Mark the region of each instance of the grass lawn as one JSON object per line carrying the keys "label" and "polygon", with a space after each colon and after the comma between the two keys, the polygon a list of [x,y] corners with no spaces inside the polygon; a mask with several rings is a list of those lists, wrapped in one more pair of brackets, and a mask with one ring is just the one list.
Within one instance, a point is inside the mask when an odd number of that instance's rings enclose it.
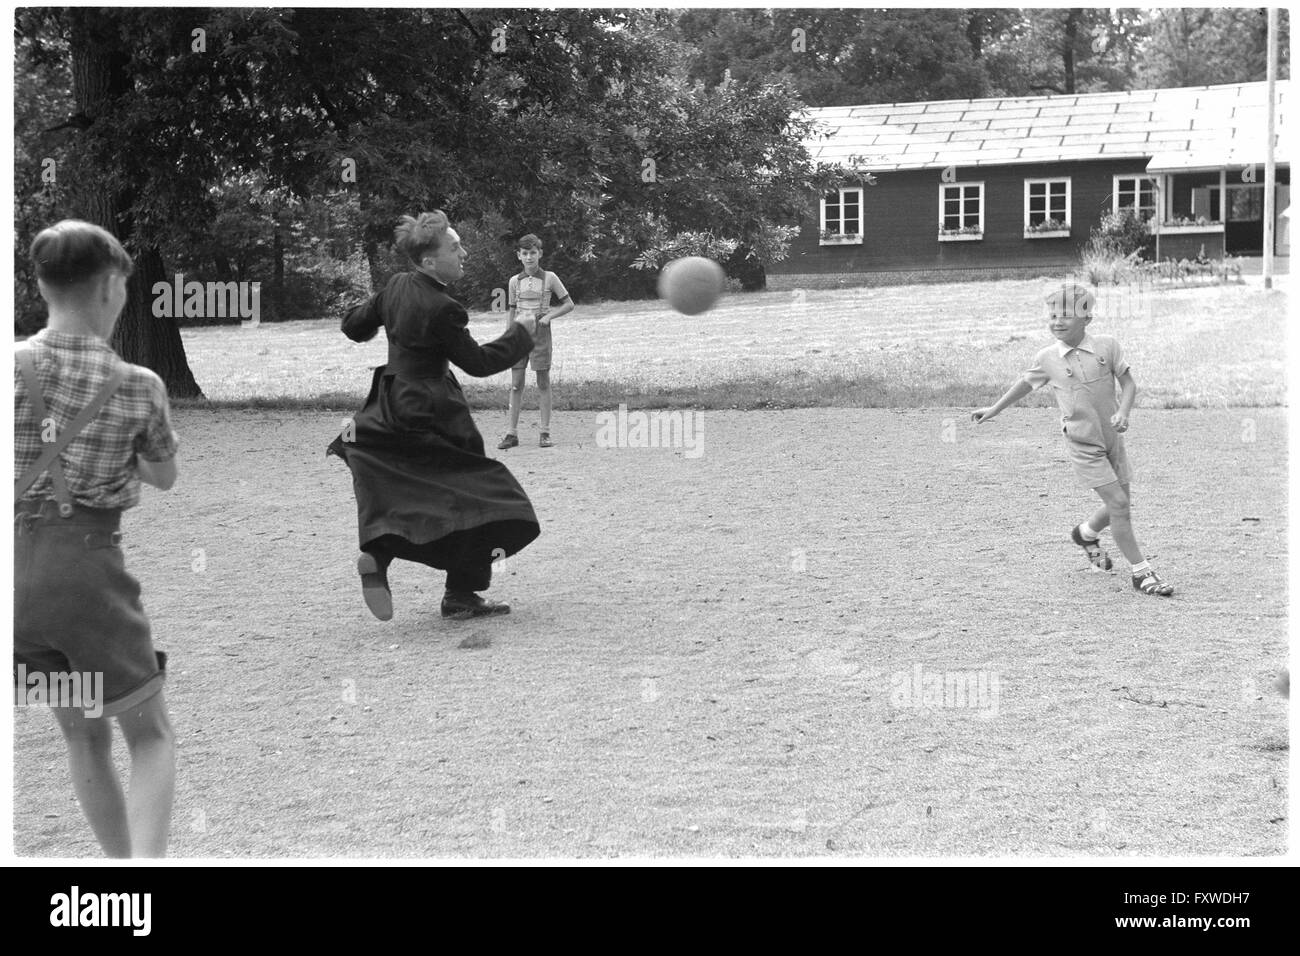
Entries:
{"label": "grass lawn", "polygon": [[[968,407],[992,402],[1024,369],[1038,348],[1049,342],[1042,305],[1047,279],[841,290],[732,294],[706,316],[682,317],[657,301],[582,304],[556,323],[554,381],[557,409],[603,409],[625,402],[634,407],[760,408],[775,407]],[[1242,285],[1164,289],[1133,302],[1103,295],[1092,329],[1120,338],[1140,387],[1139,408],[1274,406],[1284,403],[1284,325],[1289,277],[1283,275],[1270,293],[1255,276]],[[365,344],[350,343],[338,330],[338,316],[315,321],[185,329],[183,335],[192,370],[210,402],[225,406],[349,408],[364,398],[369,368],[386,361],[385,336]],[[460,375],[475,408],[496,410],[505,406],[507,373],[479,381]],[[502,330],[500,314],[471,315],[471,334],[486,342]],[[531,374],[526,403],[537,400]],[[1026,404],[1051,402],[1040,393]]]}

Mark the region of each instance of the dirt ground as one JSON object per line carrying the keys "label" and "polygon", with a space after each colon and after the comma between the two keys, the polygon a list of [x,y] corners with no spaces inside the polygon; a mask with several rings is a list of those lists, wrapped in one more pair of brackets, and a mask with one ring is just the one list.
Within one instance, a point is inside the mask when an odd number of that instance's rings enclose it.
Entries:
{"label": "dirt ground", "polygon": [[[363,607],[355,575],[355,513],[348,471],[322,453],[344,413],[188,412],[177,415],[183,477],[170,494],[150,490],[125,524],[128,567],[141,579],[158,646],[171,654],[167,693],[179,744],[172,854],[183,857],[1018,856],[1276,855],[1287,846],[1287,706],[1269,685],[1287,655],[1285,410],[1138,411],[1130,435],[1137,535],[1178,596],[1164,601],[1135,594],[1124,575],[1091,573],[1067,531],[1092,509],[1091,493],[1075,485],[1047,409],[1013,409],[985,427],[967,425],[963,409],[695,413],[703,450],[596,447],[597,412],[557,415],[554,449],[537,449],[535,425],[505,458],[533,497],[544,535],[500,567],[490,595],[515,605],[509,618],[447,623],[437,613],[442,581],[424,567],[394,566],[395,620],[380,624]],[[99,856],[71,793],[61,742],[48,712],[15,709],[15,851],[21,856]],[[502,417],[482,415],[479,424],[494,447]]]}

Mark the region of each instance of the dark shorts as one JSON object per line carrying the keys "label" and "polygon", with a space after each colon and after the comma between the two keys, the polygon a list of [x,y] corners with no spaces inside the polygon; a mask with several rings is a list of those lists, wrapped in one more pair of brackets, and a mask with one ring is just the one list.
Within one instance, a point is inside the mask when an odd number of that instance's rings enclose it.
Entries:
{"label": "dark shorts", "polygon": [[14,656],[16,700],[38,702],[40,687],[80,687],[83,694],[97,699],[83,704],[88,716],[114,716],[156,695],[163,688],[165,656],[154,652],[148,620],[140,601],[140,584],[126,571],[120,541],[120,510],[76,508],[70,517],[60,517],[54,502],[24,502],[15,508]]}

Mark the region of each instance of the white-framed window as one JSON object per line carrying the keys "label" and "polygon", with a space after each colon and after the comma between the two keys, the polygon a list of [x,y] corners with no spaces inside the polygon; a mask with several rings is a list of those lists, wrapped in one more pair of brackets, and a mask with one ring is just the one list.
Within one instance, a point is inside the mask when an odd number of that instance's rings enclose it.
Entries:
{"label": "white-framed window", "polygon": [[1147,221],[1155,217],[1157,210],[1157,186],[1155,178],[1145,175],[1115,175],[1113,181],[1113,212],[1118,213],[1125,209],[1133,209],[1141,220]]}
{"label": "white-framed window", "polygon": [[953,237],[978,238],[982,236],[984,228],[984,182],[941,184],[939,188],[939,232],[941,238]]}
{"label": "white-framed window", "polygon": [[860,243],[864,230],[863,203],[863,188],[859,186],[841,188],[824,197],[821,204],[821,237],[824,242],[831,242],[837,239],[855,239]]}
{"label": "white-framed window", "polygon": [[1070,222],[1071,196],[1071,179],[1067,177],[1044,179],[1026,179],[1024,187],[1025,230],[1042,229],[1047,223],[1060,224],[1061,229],[1068,229]]}

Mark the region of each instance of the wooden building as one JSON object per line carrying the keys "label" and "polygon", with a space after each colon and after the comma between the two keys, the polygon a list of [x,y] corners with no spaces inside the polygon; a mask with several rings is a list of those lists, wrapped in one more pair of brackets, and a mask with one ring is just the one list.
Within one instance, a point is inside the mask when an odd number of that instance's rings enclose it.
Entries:
{"label": "wooden building", "polygon": [[[806,144],[814,162],[841,163],[859,174],[810,210],[786,260],[767,268],[769,289],[810,288],[1052,275],[1074,268],[1083,245],[1104,214],[1132,207],[1149,225],[1152,252],[1160,258],[1235,255],[1262,254],[1267,85],[1263,82],[1205,87],[1039,97],[1019,97],[810,109],[825,135]],[[1289,255],[1289,164],[1283,132],[1289,81],[1277,82],[1277,194],[1276,255]]]}

